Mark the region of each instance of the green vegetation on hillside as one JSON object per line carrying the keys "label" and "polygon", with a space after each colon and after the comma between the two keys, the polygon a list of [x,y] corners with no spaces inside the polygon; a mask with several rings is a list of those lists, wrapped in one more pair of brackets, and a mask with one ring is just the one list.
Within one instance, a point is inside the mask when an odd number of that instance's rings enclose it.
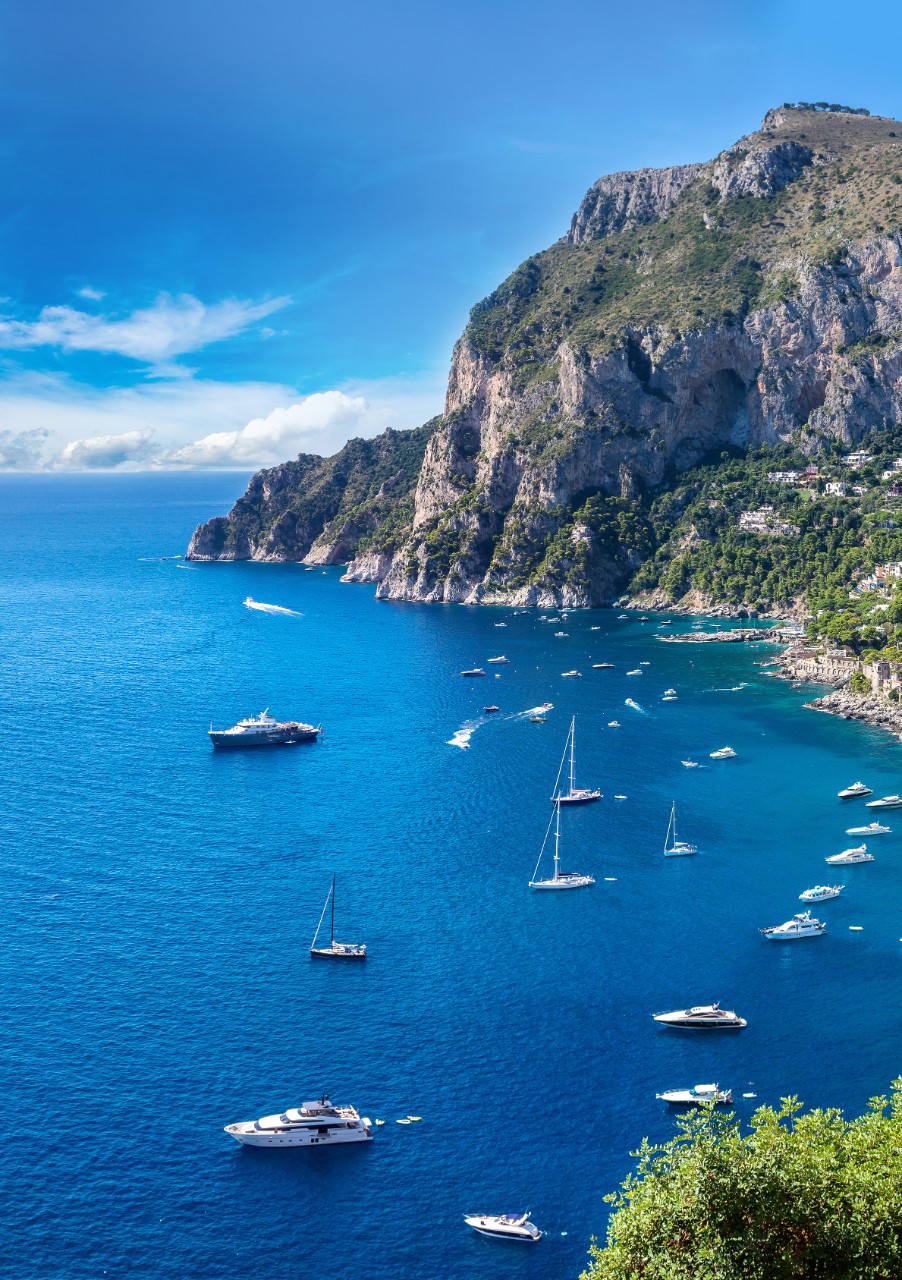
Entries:
{"label": "green vegetation on hillside", "polygon": [[642,1143],[636,1170],[608,1200],[613,1206],[605,1247],[592,1245],[590,1265],[582,1280],[897,1280],[902,1273],[902,1080],[895,1081],[891,1097],[873,1099],[865,1116],[847,1121],[839,1110],[815,1110],[803,1115],[796,1099],[786,1099],[778,1111],[763,1106],[752,1117],[751,1132],[743,1136],[738,1120],[709,1111],[678,1123],[679,1136],[659,1148]]}

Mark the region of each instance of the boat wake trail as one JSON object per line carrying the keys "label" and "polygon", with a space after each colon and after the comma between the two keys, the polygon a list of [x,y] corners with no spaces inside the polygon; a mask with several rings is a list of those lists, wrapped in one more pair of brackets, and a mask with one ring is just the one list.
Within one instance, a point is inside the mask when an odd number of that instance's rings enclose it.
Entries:
{"label": "boat wake trail", "polygon": [[706,691],[707,692],[729,692],[740,691],[746,687],[748,687],[748,682],[742,682],[735,686],[713,688]]}
{"label": "boat wake trail", "polygon": [[256,601],[250,596],[245,599],[244,604],[246,608],[267,613],[287,616],[302,617],[302,613],[286,607]]}
{"label": "boat wake trail", "polygon": [[457,747],[462,750],[468,750],[470,746],[470,740],[473,734],[482,722],[466,722],[460,729],[456,730],[451,739],[447,741],[446,745],[451,745]]}
{"label": "boat wake trail", "polygon": [[625,705],[638,712],[644,715],[648,714],[647,710],[641,706],[631,698],[627,698],[625,701]]}
{"label": "boat wake trail", "polygon": [[552,704],[543,704],[514,714],[510,718],[515,720],[533,716],[543,714],[549,710],[553,709]]}

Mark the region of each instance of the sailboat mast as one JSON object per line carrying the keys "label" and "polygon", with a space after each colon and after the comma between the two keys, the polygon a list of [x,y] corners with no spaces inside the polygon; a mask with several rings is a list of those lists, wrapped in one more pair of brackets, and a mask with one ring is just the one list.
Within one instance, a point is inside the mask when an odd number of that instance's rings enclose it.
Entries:
{"label": "sailboat mast", "polygon": [[667,830],[665,837],[664,852],[667,853],[671,830],[674,824],[675,810],[675,803],[674,801],[672,808]]}
{"label": "sailboat mast", "polygon": [[571,723],[571,740],[570,763],[570,793],[572,796],[574,789],[574,765],[575,743],[575,714]]}
{"label": "sailboat mast", "polygon": [[331,914],[330,937],[330,943],[334,946],[334,918],[335,896],[335,875],[333,875],[331,894]]}
{"label": "sailboat mast", "polygon": [[553,879],[557,880],[559,877],[559,849],[560,827],[560,803],[555,805],[556,811],[555,838],[554,867]]}

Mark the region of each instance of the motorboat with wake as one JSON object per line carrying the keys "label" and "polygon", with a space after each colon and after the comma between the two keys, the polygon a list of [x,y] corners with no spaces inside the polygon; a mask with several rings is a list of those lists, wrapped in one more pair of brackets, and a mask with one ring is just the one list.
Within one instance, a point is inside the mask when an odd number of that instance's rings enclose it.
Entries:
{"label": "motorboat with wake", "polygon": [[799,895],[799,899],[804,902],[820,902],[836,898],[840,895],[845,886],[841,885],[825,886],[827,885],[819,885],[805,891]]}
{"label": "motorboat with wake", "polygon": [[832,865],[852,865],[875,861],[874,855],[867,853],[867,844],[863,843],[859,846],[847,849],[838,854],[826,857],[825,862]]}
{"label": "motorboat with wake", "polygon": [[666,834],[663,853],[665,857],[693,855],[698,852],[698,846],[678,839],[675,814],[675,801],[672,805],[670,818]]}
{"label": "motorboat with wake", "polygon": [[726,746],[713,752],[709,753],[709,758],[716,760],[736,758],[737,754],[733,748],[729,746]]}
{"label": "motorboat with wake", "polygon": [[[536,890],[564,890],[592,886],[596,879],[590,875],[574,872],[565,872],[560,870],[560,830],[561,804],[555,802],[552,819],[549,823],[532,878],[529,883],[529,887]],[[536,879],[549,836],[552,820],[555,828],[554,836],[553,874],[550,878]]]}
{"label": "motorboat with wake", "polygon": [[[551,798],[552,803],[567,805],[581,805],[602,799],[602,794],[599,789],[576,788],[574,779],[575,757],[575,714],[572,719],[553,794]],[[564,763],[569,750],[569,788],[566,793],[559,790],[560,779],[563,771]]]}
{"label": "motorboat with wake", "polygon": [[689,768],[696,768],[700,767],[699,763],[690,758],[681,761],[683,766]]}
{"label": "motorboat with wake", "polygon": [[733,1099],[730,1090],[720,1090],[717,1084],[700,1084],[688,1088],[670,1090],[656,1094],[656,1098],[664,1101],[671,1105],[681,1106],[732,1105]]}
{"label": "motorboat with wake", "polygon": [[284,1113],[265,1116],[256,1121],[239,1122],[225,1126],[224,1131],[243,1145],[259,1147],[276,1147],[323,1146],[372,1140],[371,1123],[369,1117],[361,1117],[355,1108],[348,1106],[334,1106],[326,1094],[317,1101],[307,1101],[298,1108],[289,1108]]}
{"label": "motorboat with wake", "polygon": [[846,834],[857,835],[865,835],[869,836],[874,835],[891,833],[891,827],[873,821],[872,823],[861,826],[846,829]]}
{"label": "motorboat with wake", "polygon": [[841,800],[860,798],[873,793],[871,788],[859,781],[846,788],[838,792],[838,796]]}
{"label": "motorboat with wake", "polygon": [[528,1212],[520,1215],[498,1215],[472,1214],[464,1215],[464,1222],[479,1234],[490,1237],[529,1243],[538,1242],[542,1236],[541,1230],[528,1220]]}
{"label": "motorboat with wake", "polygon": [[747,1021],[732,1011],[721,1009],[718,1002],[705,1006],[700,1006],[652,1015],[653,1019],[660,1024],[669,1027],[688,1029],[740,1029],[747,1026]]}
{"label": "motorboat with wake", "polygon": [[[337,943],[334,938],[335,896],[335,885],[336,879],[333,874],[331,886],[315,933],[310,948],[310,956],[319,957],[350,959],[366,959],[366,944],[347,944]],[[317,940],[322,926],[326,911],[331,904],[330,943],[328,947],[317,947]]]}
{"label": "motorboat with wake", "polygon": [[501,655],[487,659],[488,664],[508,664],[509,660],[505,655]]}
{"label": "motorboat with wake", "polygon": [[880,810],[902,808],[902,797],[896,794],[894,794],[875,800],[866,802],[866,807],[870,809],[876,809]]}
{"label": "motorboat with wake", "polygon": [[826,930],[826,924],[811,916],[810,910],[794,915],[790,920],[778,926],[760,929],[760,931],[768,940],[792,940],[808,937],[822,936]]}

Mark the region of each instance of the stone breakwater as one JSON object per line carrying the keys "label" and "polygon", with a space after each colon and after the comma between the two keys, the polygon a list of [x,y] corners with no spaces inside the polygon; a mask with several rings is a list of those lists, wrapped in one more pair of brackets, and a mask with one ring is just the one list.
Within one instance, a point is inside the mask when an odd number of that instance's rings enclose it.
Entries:
{"label": "stone breakwater", "polygon": [[807,708],[836,715],[846,719],[853,719],[890,732],[902,739],[902,705],[885,699],[855,693],[841,688],[805,704]]}
{"label": "stone breakwater", "polygon": [[779,628],[743,628],[726,631],[694,632],[670,635],[657,635],[657,639],[663,642],[674,643],[705,643],[786,642],[786,639]]}

